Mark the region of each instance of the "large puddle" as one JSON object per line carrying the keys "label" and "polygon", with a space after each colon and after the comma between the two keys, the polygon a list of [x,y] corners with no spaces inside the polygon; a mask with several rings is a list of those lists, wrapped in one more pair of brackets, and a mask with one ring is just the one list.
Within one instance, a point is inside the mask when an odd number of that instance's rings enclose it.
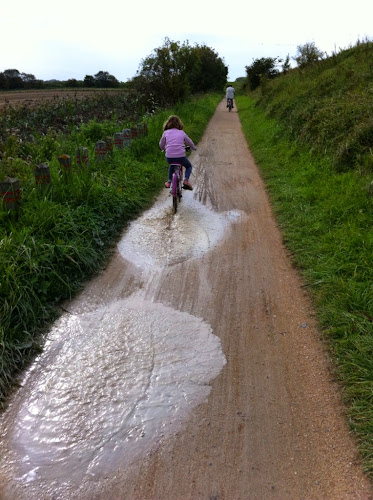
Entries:
{"label": "large puddle", "polygon": [[190,193],[186,193],[176,215],[172,216],[171,211],[171,203],[169,197],[156,205],[135,222],[131,224],[125,236],[118,246],[120,252],[125,258],[141,268],[149,268],[158,269],[179,263],[192,258],[198,258],[215,246],[222,238],[229,222],[236,217],[240,217],[239,213],[231,212],[227,214],[220,214],[211,210],[194,199]]}
{"label": "large puddle", "polygon": [[[138,290],[129,299],[113,301],[88,312],[63,315],[51,330],[45,349],[26,375],[22,386],[2,421],[3,435],[0,474],[8,478],[9,498],[30,499],[36,498],[65,498],[84,480],[98,481],[136,461],[157,446],[160,441],[178,430],[193,409],[207,398],[211,388],[209,384],[220,372],[226,362],[219,340],[204,320],[144,298],[144,293]],[[190,198],[176,216],[171,217],[169,199],[159,203],[129,227],[118,246],[122,256],[143,270],[151,268],[153,273],[191,258],[198,258],[220,241],[228,224],[240,217],[239,213],[217,214]]]}

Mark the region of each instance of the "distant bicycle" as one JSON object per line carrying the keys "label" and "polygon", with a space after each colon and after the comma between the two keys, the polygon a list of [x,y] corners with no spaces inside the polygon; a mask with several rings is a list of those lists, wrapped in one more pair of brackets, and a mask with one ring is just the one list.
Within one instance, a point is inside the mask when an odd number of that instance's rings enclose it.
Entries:
{"label": "distant bicycle", "polygon": [[227,101],[228,108],[229,112],[231,112],[233,105],[233,100],[232,98],[228,98]]}

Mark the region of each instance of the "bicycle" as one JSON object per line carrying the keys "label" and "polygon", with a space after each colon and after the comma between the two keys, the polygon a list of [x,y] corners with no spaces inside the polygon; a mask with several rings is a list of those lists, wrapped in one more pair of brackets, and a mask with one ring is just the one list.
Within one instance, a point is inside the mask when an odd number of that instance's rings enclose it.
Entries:
{"label": "bicycle", "polygon": [[228,106],[229,112],[231,112],[233,105],[233,100],[232,98],[228,98],[227,100],[227,104]]}
{"label": "bicycle", "polygon": [[[172,208],[173,214],[176,214],[179,202],[181,202],[183,185],[183,180],[184,176],[183,165],[177,162],[167,165],[172,171],[171,181],[170,188],[170,193],[172,197]],[[190,153],[190,147],[185,145],[186,154]]]}

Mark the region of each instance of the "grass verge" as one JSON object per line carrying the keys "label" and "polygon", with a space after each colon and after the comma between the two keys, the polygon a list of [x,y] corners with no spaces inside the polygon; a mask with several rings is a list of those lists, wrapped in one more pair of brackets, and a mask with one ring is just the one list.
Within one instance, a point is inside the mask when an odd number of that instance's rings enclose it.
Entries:
{"label": "grass verge", "polygon": [[236,100],[243,129],[252,152],[267,186],[271,201],[286,244],[293,254],[294,263],[298,267],[311,294],[320,323],[336,363],[336,370],[343,384],[345,397],[348,407],[348,418],[350,425],[357,435],[367,474],[373,478],[373,231],[372,223],[373,199],[368,193],[370,178],[355,171],[336,173],[330,159],[313,154],[305,147],[290,139],[284,127],[274,120],[267,117],[250,97],[238,96]]}

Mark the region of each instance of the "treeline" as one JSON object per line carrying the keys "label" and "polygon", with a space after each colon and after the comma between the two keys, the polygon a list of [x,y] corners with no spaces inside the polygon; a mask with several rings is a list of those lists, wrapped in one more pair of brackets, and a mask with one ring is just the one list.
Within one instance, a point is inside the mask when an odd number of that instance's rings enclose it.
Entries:
{"label": "treeline", "polygon": [[27,90],[53,88],[71,87],[72,88],[86,87],[91,88],[119,88],[122,84],[117,79],[117,78],[106,71],[100,71],[93,76],[91,75],[86,75],[84,80],[70,79],[65,81],[55,80],[57,79],[45,81],[38,79],[32,74],[23,73],[16,69],[8,69],[0,73],[0,90]]}
{"label": "treeline", "polygon": [[17,69],[8,69],[0,73],[0,89],[4,90],[27,89],[31,89],[42,88],[43,84],[42,80],[37,80],[34,75],[19,72]]}

